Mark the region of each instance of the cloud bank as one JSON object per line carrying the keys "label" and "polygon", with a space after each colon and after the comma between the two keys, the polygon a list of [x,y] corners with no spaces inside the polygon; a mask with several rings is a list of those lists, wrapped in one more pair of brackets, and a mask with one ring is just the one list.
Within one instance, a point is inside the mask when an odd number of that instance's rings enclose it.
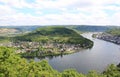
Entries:
{"label": "cloud bank", "polygon": [[8,25],[115,25],[120,26],[120,0],[0,0],[0,24],[1,26]]}

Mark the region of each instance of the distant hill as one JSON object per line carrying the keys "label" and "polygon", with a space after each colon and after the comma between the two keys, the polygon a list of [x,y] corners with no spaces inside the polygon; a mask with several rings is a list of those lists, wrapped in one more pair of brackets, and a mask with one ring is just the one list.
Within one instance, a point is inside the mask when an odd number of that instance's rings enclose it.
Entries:
{"label": "distant hill", "polygon": [[119,36],[120,36],[120,28],[116,28],[108,30],[105,32],[108,33],[112,35]]}
{"label": "distant hill", "polygon": [[27,26],[0,26],[0,28],[6,28],[11,29],[15,29],[19,30],[23,32],[27,31],[31,31],[35,30],[40,27],[41,27],[43,26],[33,25],[29,26],[31,25]]}
{"label": "distant hill", "polygon": [[92,46],[93,42],[88,39],[85,38],[80,35],[73,30],[63,27],[42,27],[44,28],[39,28],[36,30],[30,33],[23,35],[12,38],[15,39],[17,41],[34,41],[46,43],[46,42],[49,43],[49,42],[56,43],[63,43],[76,44],[80,44],[86,46]]}
{"label": "distant hill", "polygon": [[46,36],[46,35],[51,36],[80,36],[80,35],[76,33],[76,32],[70,29],[63,27],[57,27],[53,26],[55,27],[52,26],[48,27],[39,28],[34,32],[30,33],[33,34],[38,34]]}
{"label": "distant hill", "polygon": [[[64,26],[64,27],[67,27],[67,28],[74,29],[74,30],[82,31],[82,32],[103,32],[107,30],[112,29],[112,28],[117,28],[118,26],[96,26],[96,25],[49,25],[49,26]],[[12,28],[13,29],[13,28],[22,31],[22,32],[26,32],[26,31],[33,31],[36,30],[37,28],[46,27],[47,25],[46,26],[40,26],[40,25],[28,25],[26,26],[24,25],[24,26],[0,26],[0,28]],[[120,27],[119,28],[120,28]]]}
{"label": "distant hill", "polygon": [[[79,25],[77,26],[70,26],[71,28],[79,31],[86,32],[104,32],[113,28],[119,27],[117,26],[95,26],[83,25]],[[68,27],[69,27],[69,26],[68,25]]]}
{"label": "distant hill", "polygon": [[0,34],[7,33],[16,33],[20,31],[16,29],[3,28],[0,28]]}
{"label": "distant hill", "polygon": [[0,28],[0,37],[4,37],[2,36],[7,37],[9,37],[17,35],[21,33],[23,33],[19,30],[14,28]]}

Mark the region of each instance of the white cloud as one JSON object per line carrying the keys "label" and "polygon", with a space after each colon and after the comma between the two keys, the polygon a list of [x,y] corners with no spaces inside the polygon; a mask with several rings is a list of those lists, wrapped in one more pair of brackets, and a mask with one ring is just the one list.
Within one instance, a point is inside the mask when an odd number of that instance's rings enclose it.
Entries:
{"label": "white cloud", "polygon": [[[112,24],[113,25],[119,25],[120,27],[120,21],[119,23],[120,17],[120,0],[54,0],[56,1],[50,0],[35,0],[35,2],[31,3],[29,3],[25,0],[0,0],[1,3],[4,3],[2,4],[0,4],[0,24],[3,25],[30,25],[34,24],[41,25],[61,24],[81,24],[106,25]],[[57,13],[47,13],[47,9],[56,9],[61,11],[61,13],[60,14],[56,12]],[[23,11],[25,10],[17,12],[19,11],[16,11],[23,8],[29,8],[34,10],[36,11],[31,11],[26,13],[26,12]],[[103,11],[105,10],[109,10],[114,11],[114,14],[112,15],[108,12]],[[72,11],[74,12],[69,12]],[[46,11],[46,15],[45,13]]]}
{"label": "white cloud", "polygon": [[0,2],[5,3],[3,4],[7,5],[11,7],[18,8],[22,8],[26,7],[31,8],[32,7],[30,3],[29,5],[25,0],[0,0]]}
{"label": "white cloud", "polygon": [[111,24],[114,24],[112,25],[116,24],[120,26],[120,11],[116,13],[112,16],[111,15],[111,19],[109,20],[111,20]]}
{"label": "white cloud", "polygon": [[15,10],[14,10],[8,6],[6,5],[0,5],[0,17],[3,16],[7,16],[15,13]]}

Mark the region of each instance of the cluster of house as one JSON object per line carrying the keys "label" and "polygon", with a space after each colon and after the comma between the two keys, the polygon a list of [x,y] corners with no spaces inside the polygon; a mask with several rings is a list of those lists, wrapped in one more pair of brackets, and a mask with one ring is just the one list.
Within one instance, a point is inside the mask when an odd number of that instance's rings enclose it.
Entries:
{"label": "cluster of house", "polygon": [[43,45],[44,48],[47,48],[45,47],[50,48],[58,48],[60,52],[71,51],[77,50],[81,48],[81,45],[80,44],[74,45],[76,44],[63,44],[51,43],[52,44]]}
{"label": "cluster of house", "polygon": [[8,42],[10,43],[0,43],[0,46],[12,47],[19,48],[16,52],[19,53],[23,52],[22,53],[26,52],[30,52],[39,51],[37,50],[41,47],[46,49],[50,49],[48,50],[52,52],[54,48],[60,49],[58,51],[62,52],[66,51],[70,51],[77,50],[81,48],[81,45],[79,44],[75,45],[77,44],[66,44],[52,43],[48,43],[34,42],[14,42],[16,43],[12,42]]}
{"label": "cluster of house", "polygon": [[100,39],[111,42],[118,44],[120,44],[120,36],[114,36],[110,34],[106,33],[101,33],[103,34],[99,34],[95,37],[99,39]]}

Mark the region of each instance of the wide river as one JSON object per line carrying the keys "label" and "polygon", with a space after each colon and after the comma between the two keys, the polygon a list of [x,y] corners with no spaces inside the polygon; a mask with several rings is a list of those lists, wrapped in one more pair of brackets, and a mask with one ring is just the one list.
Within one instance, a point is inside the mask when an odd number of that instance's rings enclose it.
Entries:
{"label": "wide river", "polygon": [[[87,49],[81,50],[79,52],[68,55],[66,55],[54,57],[44,58],[47,59],[50,65],[55,69],[59,71],[62,71],[66,69],[73,68],[77,70],[77,71],[85,74],[89,72],[89,70],[95,70],[99,72],[101,72],[110,64],[119,64],[120,62],[120,46],[112,43],[97,39],[91,37],[92,35],[92,33],[85,33],[81,35],[93,41],[94,43],[94,45],[91,49]],[[39,61],[41,59],[35,58],[34,59],[35,61]]]}

